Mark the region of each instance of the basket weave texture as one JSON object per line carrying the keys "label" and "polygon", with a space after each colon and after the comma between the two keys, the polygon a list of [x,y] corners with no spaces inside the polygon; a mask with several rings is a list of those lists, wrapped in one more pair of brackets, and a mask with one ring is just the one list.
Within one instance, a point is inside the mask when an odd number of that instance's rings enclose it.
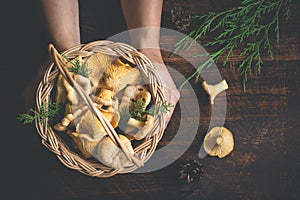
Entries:
{"label": "basket weave texture", "polygon": [[[130,167],[119,169],[113,169],[93,160],[83,158],[77,153],[72,151],[58,135],[64,133],[56,133],[48,123],[49,119],[47,118],[41,121],[36,120],[35,124],[37,131],[41,137],[42,144],[55,154],[62,163],[69,168],[90,176],[103,178],[123,173],[129,173],[144,165],[150,158],[154,152],[158,143],[163,136],[165,123],[163,114],[154,116],[154,125],[149,134],[143,139],[139,145],[134,148],[134,155],[130,155],[119,140],[115,131],[100,113],[102,112],[93,112],[94,107],[90,98],[82,93],[82,88],[71,79],[66,68],[64,68],[65,61],[61,54],[57,52],[53,45],[49,45],[49,52],[53,61],[47,69],[36,91],[36,106],[37,112],[41,112],[41,106],[50,104],[53,98],[53,89],[59,74],[61,73],[87,105],[92,112],[99,120],[103,125],[109,136],[123,151],[127,157],[132,163]],[[103,40],[85,44],[81,44],[62,53],[70,59],[80,56],[86,58],[97,53],[102,53],[110,56],[121,57],[139,69],[143,77],[145,82],[149,83],[149,88],[152,95],[152,101],[155,105],[160,102],[164,102],[166,99],[163,93],[163,87],[159,76],[150,60],[144,55],[128,44]]]}

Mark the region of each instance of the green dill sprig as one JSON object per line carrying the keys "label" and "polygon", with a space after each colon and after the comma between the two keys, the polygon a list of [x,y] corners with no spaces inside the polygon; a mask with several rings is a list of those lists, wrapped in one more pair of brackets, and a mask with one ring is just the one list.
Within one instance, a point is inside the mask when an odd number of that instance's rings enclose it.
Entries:
{"label": "green dill sprig", "polygon": [[161,113],[166,113],[170,112],[170,108],[174,107],[175,106],[171,104],[166,101],[162,101],[164,102],[158,102],[160,103],[156,104],[149,109],[144,111],[145,114],[156,115],[154,114]]}
{"label": "green dill sprig", "polygon": [[[273,31],[275,33],[277,48],[279,48],[279,41],[280,35],[279,26],[280,14],[282,11],[286,22],[287,22],[291,15],[291,10],[292,0],[243,0],[240,6],[232,8],[219,12],[210,12],[207,14],[199,16],[193,16],[193,19],[196,20],[199,25],[186,36],[179,41],[175,46],[175,52],[181,49],[187,49],[192,46],[192,44],[200,38],[214,32],[218,32],[219,34],[212,41],[204,42],[203,46],[217,46],[219,49],[208,54],[206,53],[197,56],[208,56],[209,58],[202,64],[198,68],[188,79],[181,84],[180,89],[190,80],[195,77],[197,83],[199,79],[201,71],[206,67],[210,67],[215,62],[220,62],[221,55],[226,58],[223,61],[223,66],[227,63],[234,49],[241,49],[239,55],[245,59],[240,64],[238,68],[243,80],[243,89],[246,90],[246,83],[249,75],[252,75],[253,67],[257,68],[259,73],[261,72],[263,61],[260,53],[265,50],[270,57],[273,58],[273,50],[270,37]],[[190,37],[193,39],[191,43]]]}
{"label": "green dill sprig", "polygon": [[68,68],[68,71],[78,74],[87,78],[89,77],[89,75],[91,72],[92,71],[85,62],[80,62],[76,57],[74,61],[67,57],[66,55],[62,54],[62,56],[66,59],[69,64],[70,62],[72,66]]}
{"label": "green dill sprig", "polygon": [[138,101],[133,102],[132,108],[130,109],[129,114],[130,117],[141,121],[145,121],[146,120],[144,116],[143,117],[144,113],[145,115],[144,110],[146,106],[146,103],[145,102],[141,100],[136,100]]}
{"label": "green dill sprig", "polygon": [[129,114],[130,117],[141,121],[146,121],[146,119],[144,115],[147,114],[154,115],[160,113],[165,113],[170,112],[170,109],[168,109],[175,106],[171,104],[166,101],[160,102],[157,104],[148,109],[145,110],[146,105],[144,101],[140,100],[136,100],[138,101],[133,102],[132,108],[130,109]]}
{"label": "green dill sprig", "polygon": [[60,108],[59,104],[55,103],[49,103],[48,105],[42,104],[40,108],[40,112],[36,111],[37,110],[31,109],[29,110],[31,114],[26,113],[18,114],[20,115],[16,118],[19,120],[24,124],[28,124],[32,123],[37,119],[39,123],[40,123],[47,118],[50,120],[56,115],[59,113]]}

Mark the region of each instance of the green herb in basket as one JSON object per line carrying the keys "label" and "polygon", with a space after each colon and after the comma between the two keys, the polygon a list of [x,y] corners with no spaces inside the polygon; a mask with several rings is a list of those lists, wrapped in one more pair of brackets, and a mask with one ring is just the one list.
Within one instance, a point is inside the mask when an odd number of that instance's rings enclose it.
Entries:
{"label": "green herb in basket", "polygon": [[16,118],[19,120],[24,124],[28,124],[32,123],[37,119],[39,123],[40,123],[47,118],[50,120],[56,115],[59,113],[60,108],[59,104],[55,103],[49,103],[48,105],[42,104],[40,108],[40,111],[42,112],[35,111],[37,110],[31,109],[29,110],[31,114],[26,113],[18,114],[20,115]]}
{"label": "green herb in basket", "polygon": [[129,113],[132,118],[142,121],[146,121],[145,116],[145,114],[148,114],[153,115],[159,113],[165,113],[170,112],[170,109],[168,109],[175,106],[171,104],[170,105],[167,101],[161,102],[160,102],[156,105],[152,106],[150,109],[144,110],[142,109],[145,108],[145,102],[141,100],[138,100],[134,102],[132,108]]}
{"label": "green herb in basket", "polygon": [[89,78],[89,74],[91,73],[91,70],[85,62],[83,62],[77,58],[76,58],[73,60],[72,60],[65,55],[63,53],[62,55],[67,61],[67,62],[71,64],[72,66],[68,68],[69,71],[74,73],[78,74],[87,78]]}

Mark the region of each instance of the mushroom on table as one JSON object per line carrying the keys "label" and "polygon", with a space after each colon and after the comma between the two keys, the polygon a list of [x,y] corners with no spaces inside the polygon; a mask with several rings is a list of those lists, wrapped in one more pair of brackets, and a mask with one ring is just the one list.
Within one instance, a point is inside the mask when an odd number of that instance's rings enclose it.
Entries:
{"label": "mushroom on table", "polygon": [[203,81],[202,86],[205,91],[210,97],[210,103],[213,104],[214,104],[214,101],[217,95],[224,91],[228,89],[228,85],[226,81],[227,80],[222,80],[222,81],[214,85],[211,85],[209,84],[205,81]]}
{"label": "mushroom on table", "polygon": [[234,141],[233,134],[227,128],[223,127],[214,127],[207,133],[204,139],[204,150],[211,156],[218,156],[219,158],[223,158],[228,155],[233,151],[234,147]]}

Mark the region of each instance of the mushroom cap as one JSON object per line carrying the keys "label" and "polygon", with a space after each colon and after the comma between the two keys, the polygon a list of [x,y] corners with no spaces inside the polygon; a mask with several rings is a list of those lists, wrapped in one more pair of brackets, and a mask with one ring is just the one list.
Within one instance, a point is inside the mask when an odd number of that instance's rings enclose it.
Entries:
{"label": "mushroom cap", "polygon": [[76,126],[76,131],[81,134],[87,134],[91,137],[93,138],[94,137],[97,135],[101,135],[102,137],[107,134],[104,128],[101,123],[93,113],[89,110],[81,117],[81,118],[77,125]]}
{"label": "mushroom cap", "polygon": [[99,83],[98,87],[105,87],[111,89],[112,89],[117,93],[123,89],[128,85],[134,85],[138,84],[142,81],[142,77],[138,69],[132,67],[128,64],[123,63],[120,59],[116,59],[103,73],[103,76]]}
{"label": "mushroom cap", "polygon": [[115,89],[117,93],[123,89],[128,85],[132,85],[139,84],[142,80],[141,74],[140,73],[138,69],[134,68],[129,71],[131,72],[126,73],[118,82]]}
{"label": "mushroom cap", "polygon": [[204,150],[211,156],[218,156],[219,158],[223,158],[229,154],[231,153],[231,152],[234,148],[234,141],[233,134],[227,128],[223,127],[214,127],[207,133],[204,139]]}
{"label": "mushroom cap", "polygon": [[106,101],[112,101],[114,96],[114,92],[111,90],[105,89],[107,88],[102,88],[97,96],[103,100]]}
{"label": "mushroom cap", "polygon": [[[77,134],[75,135],[71,135],[71,136],[76,144],[86,157],[88,157],[87,155],[91,154],[94,149],[99,141],[107,134],[104,128],[99,120],[94,116],[90,110],[89,110],[79,119],[81,120],[77,121],[76,130]],[[76,124],[76,119],[75,122]]]}
{"label": "mushroom cap", "polygon": [[107,88],[101,88],[99,92],[96,97],[97,100],[95,100],[97,103],[102,105],[106,107],[107,107],[108,110],[117,109],[118,104],[116,103],[118,102],[114,95],[116,94],[111,90],[105,89]]}
{"label": "mushroom cap", "polygon": [[[128,160],[126,156],[120,148],[116,145],[114,143],[109,137],[105,137],[98,145],[97,149],[96,149],[94,157],[98,159],[101,163],[109,167],[111,167],[115,169],[120,169],[120,168],[132,166],[132,163]],[[126,137],[122,135],[118,135],[120,140],[131,154],[133,155],[134,153],[130,140]]]}
{"label": "mushroom cap", "polygon": [[[74,105],[79,105],[83,103],[82,99],[80,97],[75,91],[73,87],[65,80],[65,82],[64,82],[67,93],[67,99]],[[72,74],[72,76],[75,82],[79,84],[82,88],[85,94],[88,95],[90,94],[91,90],[91,83],[89,79],[88,78],[78,74]]]}
{"label": "mushroom cap", "polygon": [[116,58],[116,57],[111,56],[102,53],[98,53],[94,54],[85,60],[88,67],[91,71],[89,75],[89,79],[90,79],[93,85],[93,88],[97,86],[99,81],[100,80],[102,76],[104,71],[109,67]]}

